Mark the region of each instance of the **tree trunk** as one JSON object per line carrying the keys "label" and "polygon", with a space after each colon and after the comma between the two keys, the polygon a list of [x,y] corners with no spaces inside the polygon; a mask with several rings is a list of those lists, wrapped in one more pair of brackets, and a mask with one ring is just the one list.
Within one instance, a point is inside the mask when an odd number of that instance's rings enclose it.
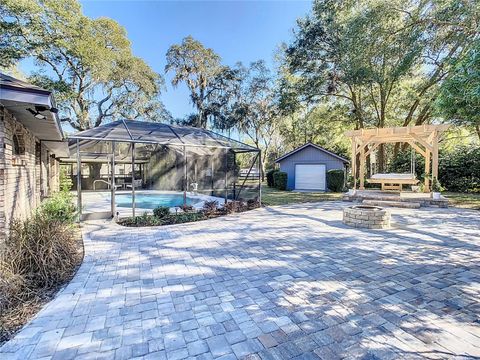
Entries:
{"label": "tree trunk", "polygon": [[93,187],[93,181],[100,179],[102,163],[88,163],[89,171],[89,178],[91,182],[91,183]]}
{"label": "tree trunk", "polygon": [[[385,122],[386,100],[386,96],[385,91],[381,85],[380,87],[380,107],[378,123],[378,127],[380,128],[384,128],[385,126]],[[383,173],[385,170],[385,144],[380,144],[378,147],[377,168],[380,173]]]}

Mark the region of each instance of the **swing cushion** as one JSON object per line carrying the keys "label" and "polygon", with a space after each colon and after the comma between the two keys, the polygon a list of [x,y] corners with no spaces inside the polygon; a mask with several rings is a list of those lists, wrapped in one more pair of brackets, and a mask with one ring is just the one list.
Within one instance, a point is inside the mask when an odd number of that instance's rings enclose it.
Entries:
{"label": "swing cushion", "polygon": [[416,174],[406,173],[389,173],[381,174],[383,173],[379,173],[371,176],[370,180],[416,180],[415,175]]}

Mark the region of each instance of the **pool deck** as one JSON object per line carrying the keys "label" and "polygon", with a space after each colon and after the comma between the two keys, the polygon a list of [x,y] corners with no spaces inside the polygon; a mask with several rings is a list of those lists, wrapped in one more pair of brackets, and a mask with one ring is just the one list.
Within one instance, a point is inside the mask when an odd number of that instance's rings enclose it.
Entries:
{"label": "pool deck", "polygon": [[[111,207],[111,191],[84,191],[82,194],[82,215],[95,213],[102,214],[110,213]],[[190,192],[187,192],[187,197],[201,200],[192,206],[197,209],[199,209],[203,207],[205,201],[218,201],[219,205],[223,204],[224,199],[222,198]],[[157,195],[172,194],[183,195],[183,192],[174,191],[148,190],[136,190],[136,195]],[[122,217],[132,216],[132,211],[131,207],[119,207],[117,204],[117,211],[119,216]],[[140,215],[146,213],[152,213],[153,209],[138,207],[136,207],[136,215]],[[117,190],[115,195],[131,194],[131,190]],[[177,207],[171,207],[171,211],[175,212],[180,209]],[[76,192],[74,192],[75,196],[76,198]]]}

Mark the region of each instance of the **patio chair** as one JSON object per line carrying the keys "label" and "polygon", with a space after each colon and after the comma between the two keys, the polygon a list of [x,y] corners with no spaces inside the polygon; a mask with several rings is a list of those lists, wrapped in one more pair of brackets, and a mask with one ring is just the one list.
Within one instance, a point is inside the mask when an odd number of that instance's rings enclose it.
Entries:
{"label": "patio chair", "polygon": [[[134,180],[133,182],[133,186],[136,188],[141,188],[143,183],[141,179],[137,179],[139,180]],[[131,184],[126,184],[125,187],[130,189],[132,188],[132,184],[130,183]]]}

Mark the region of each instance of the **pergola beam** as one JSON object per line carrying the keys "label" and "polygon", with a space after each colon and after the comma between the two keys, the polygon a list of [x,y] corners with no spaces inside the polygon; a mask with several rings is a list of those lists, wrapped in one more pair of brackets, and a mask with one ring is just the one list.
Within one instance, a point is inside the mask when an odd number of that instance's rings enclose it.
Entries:
{"label": "pergola beam", "polygon": [[409,141],[408,144],[413,148],[425,158],[428,150],[425,151],[420,148],[415,142],[411,141]]}

